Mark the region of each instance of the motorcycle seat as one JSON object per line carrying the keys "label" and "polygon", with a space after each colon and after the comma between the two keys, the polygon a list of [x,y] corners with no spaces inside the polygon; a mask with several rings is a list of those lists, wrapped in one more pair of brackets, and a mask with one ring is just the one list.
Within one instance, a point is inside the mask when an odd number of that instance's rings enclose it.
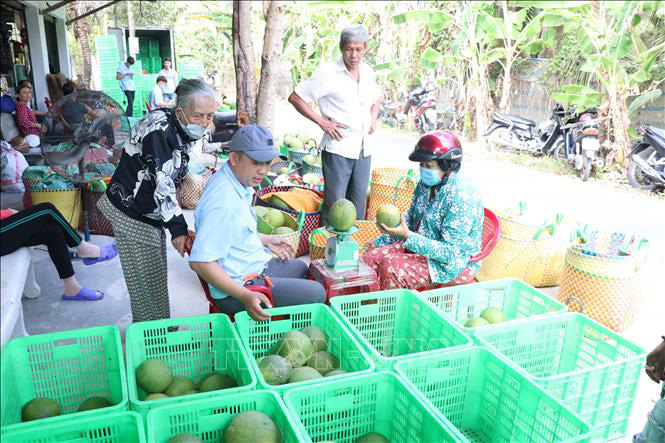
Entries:
{"label": "motorcycle seat", "polygon": [[520,117],[512,114],[500,113],[497,112],[492,115],[499,120],[507,122],[513,122],[517,124],[528,126],[536,126],[536,123],[532,120]]}
{"label": "motorcycle seat", "polygon": [[222,127],[230,125],[234,125],[237,124],[236,115],[236,110],[230,110],[232,111],[215,112],[213,118],[213,122],[215,126]]}
{"label": "motorcycle seat", "polygon": [[652,126],[646,126],[645,131],[645,135],[654,146],[654,147],[658,147],[662,150],[665,150],[665,130]]}

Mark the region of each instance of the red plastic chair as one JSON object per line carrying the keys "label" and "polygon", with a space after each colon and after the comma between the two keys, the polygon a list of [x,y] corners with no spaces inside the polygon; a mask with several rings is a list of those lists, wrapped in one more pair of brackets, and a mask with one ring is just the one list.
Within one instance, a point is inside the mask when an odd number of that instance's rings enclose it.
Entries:
{"label": "red plastic chair", "polygon": [[146,108],[148,112],[151,112],[152,110],[151,106],[149,105],[148,101],[143,102],[145,103]]}
{"label": "red plastic chair", "polygon": [[[210,290],[208,284],[202,277],[197,274],[197,276],[202,287],[206,298],[209,303],[209,313],[221,313],[215,304],[211,295]],[[188,255],[191,254],[191,250],[195,239],[195,232],[189,229],[189,233],[187,241],[185,245],[185,251]],[[274,306],[271,290],[267,288],[265,291],[261,291],[270,301]],[[229,315],[231,322],[234,322],[234,315]]]}
{"label": "red plastic chair", "polygon": [[[500,233],[500,223],[498,217],[490,210],[484,207],[484,216],[482,232],[481,251],[474,256],[470,258],[469,262],[472,263],[477,262],[487,257],[495,247],[499,239]],[[447,286],[452,286],[449,284],[439,284],[420,288],[416,291],[421,291],[435,289]],[[465,284],[470,284],[473,280],[472,280]]]}

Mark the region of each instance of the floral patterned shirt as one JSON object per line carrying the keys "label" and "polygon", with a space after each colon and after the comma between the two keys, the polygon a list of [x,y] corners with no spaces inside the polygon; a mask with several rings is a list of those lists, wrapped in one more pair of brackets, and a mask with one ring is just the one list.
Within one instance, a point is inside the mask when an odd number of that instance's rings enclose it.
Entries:
{"label": "floral patterned shirt", "polygon": [[28,106],[27,102],[18,102],[16,106],[16,120],[18,128],[22,136],[33,135],[40,136],[42,135],[40,129],[30,126],[32,124],[37,123],[36,117],[33,112]]}
{"label": "floral patterned shirt", "polygon": [[[469,259],[480,252],[481,246],[484,211],[478,191],[468,180],[456,173],[451,176],[444,185],[440,186],[431,200],[429,199],[431,188],[421,182],[416,186],[410,207],[406,216],[406,221],[411,233],[404,244],[407,249],[427,258],[432,282],[436,284],[446,283],[453,280],[468,267],[475,273],[479,267],[479,262],[469,264]],[[373,242],[379,247],[395,243],[399,239],[383,234]]]}
{"label": "floral patterned shirt", "polygon": [[173,112],[162,109],[158,109],[146,115],[130,130],[129,137],[123,146],[122,157],[107,190],[107,194],[111,202],[121,211],[134,219],[159,227],[165,226],[170,232],[173,238],[188,234],[188,227],[176,198],[176,188],[180,186],[188,171],[189,153],[195,144],[195,140],[190,140],[181,128]]}

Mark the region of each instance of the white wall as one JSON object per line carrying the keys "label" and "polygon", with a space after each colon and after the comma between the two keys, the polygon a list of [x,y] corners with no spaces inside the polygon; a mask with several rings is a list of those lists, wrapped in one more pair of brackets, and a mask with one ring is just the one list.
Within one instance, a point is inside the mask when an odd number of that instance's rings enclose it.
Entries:
{"label": "white wall", "polygon": [[57,42],[60,71],[68,78],[72,78],[71,72],[71,64],[68,47],[67,39],[67,35],[65,21],[62,19],[56,19],[56,24]]}
{"label": "white wall", "polygon": [[46,82],[46,75],[48,72],[48,58],[43,17],[39,13],[39,9],[33,5],[25,4],[25,14],[28,33],[30,58],[32,74],[34,85],[34,94],[37,104],[38,110],[46,112],[47,110],[43,99],[48,96],[48,90]]}

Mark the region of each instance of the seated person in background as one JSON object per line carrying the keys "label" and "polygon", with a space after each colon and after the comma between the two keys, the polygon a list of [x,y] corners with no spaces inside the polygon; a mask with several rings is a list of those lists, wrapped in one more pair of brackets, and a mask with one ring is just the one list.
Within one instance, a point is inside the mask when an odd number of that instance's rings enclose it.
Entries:
{"label": "seated person in background", "polygon": [[105,295],[102,291],[89,289],[81,286],[76,279],[68,247],[75,248],[79,257],[83,258],[83,264],[90,265],[109,260],[117,255],[117,250],[115,244],[101,247],[84,241],[74,229],[51,203],[41,203],[19,212],[9,209],[0,211],[0,255],[4,256],[26,246],[46,245],[50,257],[56,268],[64,286],[63,300],[99,300]]}
{"label": "seated person in background", "polygon": [[[29,80],[25,79],[25,80],[20,81],[18,85],[18,88],[21,88],[22,86],[26,86],[30,88],[30,90],[34,95],[33,86],[29,81]],[[33,110],[34,115],[38,117],[42,117],[46,115],[48,113],[37,110]],[[30,101],[28,102],[28,106],[31,110],[32,108],[32,102]],[[17,102],[18,100],[18,89],[17,90]]]}
{"label": "seated person in background", "polygon": [[37,122],[35,114],[28,105],[32,98],[32,88],[24,84],[19,87],[17,96],[18,100],[15,113],[17,126],[21,134],[29,145],[31,147],[39,146],[41,142],[40,139],[42,133],[46,132],[46,126]]}
{"label": "seated person in background", "polygon": [[[59,115],[65,124],[68,130],[72,132],[85,121],[85,116],[87,115],[93,118],[100,116],[100,110],[92,109],[84,103],[72,99],[72,95],[75,91],[75,87],[73,83],[69,82],[62,86],[62,92],[65,100],[60,107]],[[113,128],[106,122],[101,125],[101,134],[107,138],[108,145],[112,147],[115,143]]]}
{"label": "seated person in background", "polygon": [[150,107],[153,109],[165,107],[173,107],[174,103],[165,99],[164,96],[164,92],[167,87],[167,79],[164,75],[159,75],[156,80],[156,85],[153,89],[150,94]]}
{"label": "seated person in background", "polygon": [[[273,145],[273,136],[266,128],[256,125],[247,125],[240,128],[234,135],[230,143],[231,153],[228,161],[212,178],[206,187],[195,212],[196,238],[190,256],[190,267],[209,283],[210,291],[220,312],[232,315],[245,309],[254,320],[264,320],[270,317],[261,306],[272,307],[266,297],[261,293],[252,291],[246,287],[247,283],[265,284],[264,276],[268,276],[273,284],[272,290],[273,300],[277,307],[310,303],[325,303],[326,292],[320,283],[306,279],[308,267],[302,260],[286,259],[292,251],[290,245],[279,237],[257,233],[256,215],[252,207],[254,192],[253,187],[257,186],[269,171],[272,160],[280,155]],[[251,279],[251,274],[259,274],[259,278]],[[279,259],[272,258],[270,252],[274,253]]]}
{"label": "seated person in background", "polygon": [[441,284],[453,285],[471,282],[479,267],[479,263],[469,263],[469,259],[480,252],[484,212],[480,197],[474,186],[459,175],[462,158],[462,147],[457,137],[448,131],[433,131],[422,136],[408,159],[420,163],[420,181],[415,189],[410,208],[399,226],[392,228],[381,225],[384,234],[366,244],[367,251],[362,259],[377,272],[381,289],[403,288],[418,289]]}

